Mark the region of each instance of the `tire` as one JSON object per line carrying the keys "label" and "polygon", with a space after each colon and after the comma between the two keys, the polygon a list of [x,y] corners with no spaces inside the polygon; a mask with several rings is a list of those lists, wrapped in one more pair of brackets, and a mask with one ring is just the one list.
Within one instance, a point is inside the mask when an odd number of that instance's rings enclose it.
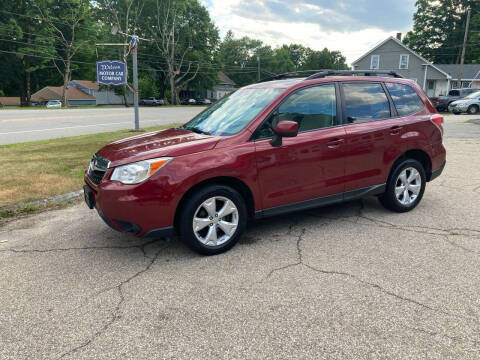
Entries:
{"label": "tire", "polygon": [[[425,170],[420,162],[414,159],[406,159],[393,168],[388,179],[387,184],[386,192],[379,197],[379,199],[383,206],[390,210],[397,212],[407,212],[415,208],[419,203],[423,196],[426,184],[426,177]],[[408,188],[404,186],[405,182],[408,182]],[[397,190],[399,190],[399,194],[397,198]],[[403,193],[401,190],[403,185]]]}
{"label": "tire", "polygon": [[[221,185],[209,185],[198,190],[188,199],[181,210],[179,222],[179,229],[180,239],[195,252],[205,255],[213,255],[222,253],[233,247],[237,242],[245,230],[247,221],[247,211],[244,199],[237,191],[227,186]],[[220,213],[223,209],[227,215],[222,218]],[[197,228],[193,229],[196,223]]]}
{"label": "tire", "polygon": [[480,108],[476,105],[473,105],[469,106],[467,110],[468,114],[474,115],[474,114],[478,113],[479,109]]}
{"label": "tire", "polygon": [[453,112],[454,115],[461,115],[461,113],[459,112]]}

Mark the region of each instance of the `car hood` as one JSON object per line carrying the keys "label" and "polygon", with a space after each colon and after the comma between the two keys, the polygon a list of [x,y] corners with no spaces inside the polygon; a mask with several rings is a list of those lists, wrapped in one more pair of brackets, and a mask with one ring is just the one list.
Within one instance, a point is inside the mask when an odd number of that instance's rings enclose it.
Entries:
{"label": "car hood", "polygon": [[467,100],[463,99],[461,100],[457,100],[452,102],[451,104],[454,105],[459,105],[468,103],[471,100]]}
{"label": "car hood", "polygon": [[97,152],[99,155],[111,161],[110,167],[113,167],[142,160],[166,156],[174,157],[209,150],[214,148],[219,139],[218,137],[194,133],[180,128],[173,128],[165,130],[138,135],[116,141],[105,146]]}

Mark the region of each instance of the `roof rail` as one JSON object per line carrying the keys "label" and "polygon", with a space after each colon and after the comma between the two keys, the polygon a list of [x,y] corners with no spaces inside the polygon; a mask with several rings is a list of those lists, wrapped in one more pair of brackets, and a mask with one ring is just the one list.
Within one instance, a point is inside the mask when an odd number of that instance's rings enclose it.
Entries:
{"label": "roof rail", "polygon": [[403,76],[399,74],[392,70],[325,70],[318,72],[309,76],[304,80],[310,80],[319,78],[323,78],[327,76],[352,75],[360,74],[366,76],[377,76],[388,75],[397,78],[403,78]]}
{"label": "roof rail", "polygon": [[309,73],[320,73],[327,70],[301,70],[303,71],[286,72],[288,73],[277,74],[273,76],[266,78],[263,79],[257,82],[258,83],[270,81],[277,80],[292,78],[296,78],[307,77]]}

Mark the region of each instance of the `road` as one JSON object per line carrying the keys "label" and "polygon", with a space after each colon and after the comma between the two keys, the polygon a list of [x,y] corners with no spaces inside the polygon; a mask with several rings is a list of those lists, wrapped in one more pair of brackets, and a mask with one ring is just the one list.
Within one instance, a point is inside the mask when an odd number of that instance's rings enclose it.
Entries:
{"label": "road", "polygon": [[298,359],[480,359],[480,188],[479,125],[465,122],[467,117],[448,118],[447,140],[448,163],[443,175],[428,185],[422,203],[413,212],[398,214],[387,211],[373,198],[267,219],[249,224],[247,233],[232,251],[218,256],[202,257],[193,253],[175,239],[147,241],[116,233],[105,226],[96,213],[80,203],[64,209],[46,212],[9,222],[0,232],[0,359]]}
{"label": "road", "polygon": [[[126,129],[134,127],[134,108],[114,107],[116,108],[94,108],[90,109],[82,108],[78,109],[0,110],[0,145],[7,144],[40,140],[93,133]],[[193,106],[191,107],[140,107],[140,126],[145,127],[157,125],[164,125],[174,123],[183,123],[189,120],[205,108]]]}

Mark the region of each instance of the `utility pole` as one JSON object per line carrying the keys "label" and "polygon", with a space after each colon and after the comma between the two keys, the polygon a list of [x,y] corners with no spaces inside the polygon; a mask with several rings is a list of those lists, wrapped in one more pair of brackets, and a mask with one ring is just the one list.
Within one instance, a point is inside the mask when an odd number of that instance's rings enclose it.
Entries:
{"label": "utility pole", "polygon": [[260,80],[260,56],[257,55],[257,74],[258,72],[257,76],[259,82]]}
{"label": "utility pole", "polygon": [[467,12],[467,16],[465,30],[463,45],[462,49],[461,58],[457,80],[457,88],[461,88],[461,83],[463,72],[464,58],[465,56],[466,44],[468,36],[470,17],[471,13],[471,9],[469,8]]}
{"label": "utility pole", "polygon": [[[138,131],[139,129],[139,101],[138,96],[139,92],[138,85],[138,77],[137,54],[137,45],[133,45],[135,46],[131,46],[131,52],[133,60],[133,77],[134,99],[134,104],[135,126],[135,130]],[[131,43],[135,43],[135,41],[138,45],[138,36],[134,35],[132,37]]]}
{"label": "utility pole", "polygon": [[111,30],[112,35],[120,34],[131,38],[129,45],[130,47],[130,54],[132,55],[133,65],[133,81],[134,103],[134,127],[135,131],[139,131],[139,105],[138,96],[139,92],[138,85],[138,74],[137,55],[137,51],[139,39],[149,41],[153,40],[141,38],[136,35],[131,35],[121,32],[118,27],[114,26]]}

